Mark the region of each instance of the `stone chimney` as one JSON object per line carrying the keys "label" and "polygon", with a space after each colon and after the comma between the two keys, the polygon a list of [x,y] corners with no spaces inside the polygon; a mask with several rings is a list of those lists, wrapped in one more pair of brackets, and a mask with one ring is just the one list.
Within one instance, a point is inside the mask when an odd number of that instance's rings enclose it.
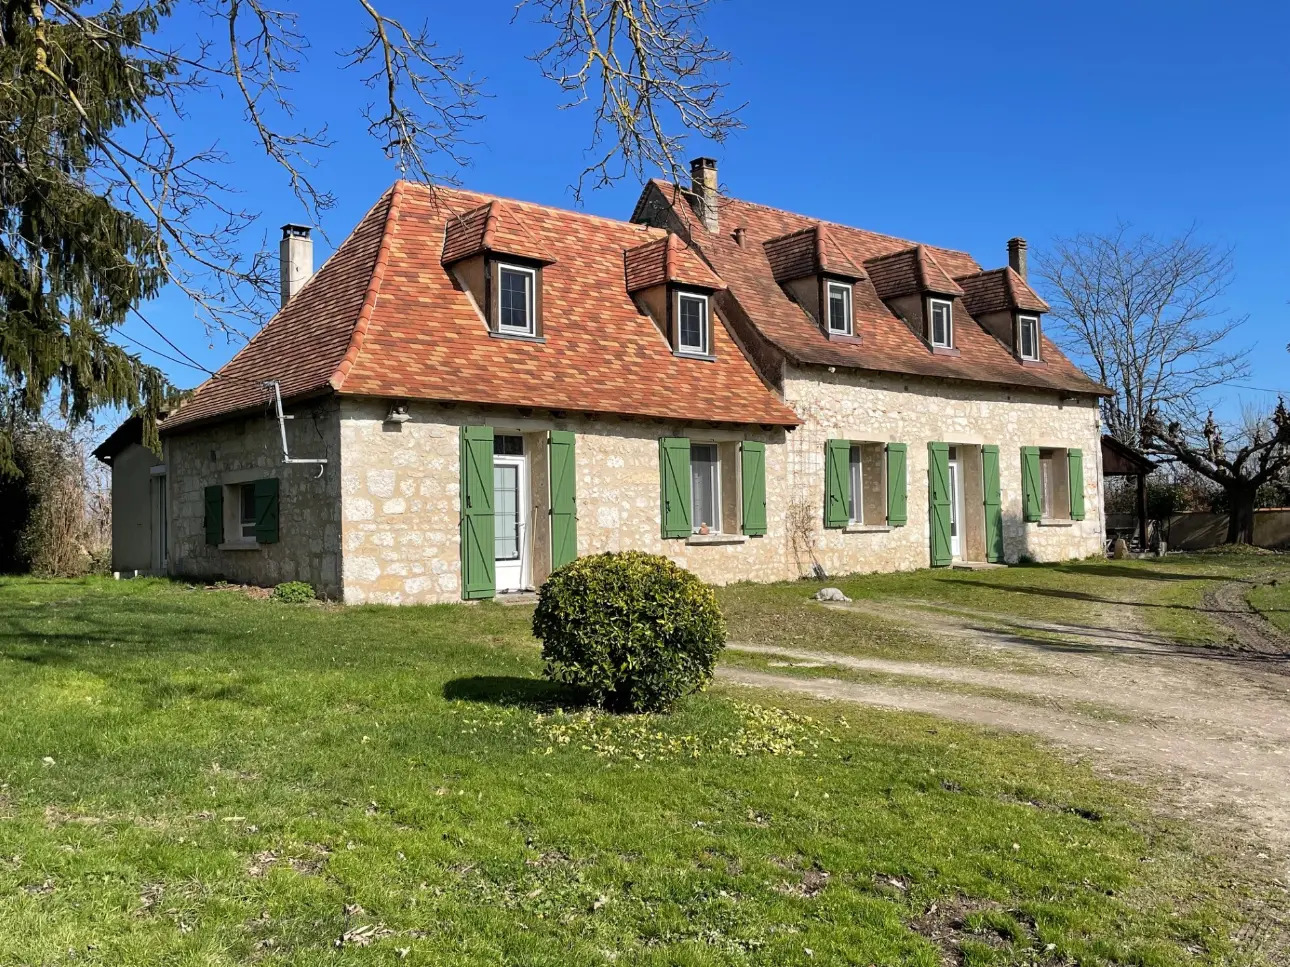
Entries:
{"label": "stone chimney", "polygon": [[1023,280],[1027,280],[1027,243],[1024,238],[1014,237],[1007,241],[1008,264]]}
{"label": "stone chimney", "polygon": [[303,225],[288,223],[282,227],[282,236],[279,249],[280,259],[280,303],[283,308],[289,301],[305,284],[313,274],[313,247],[310,235],[311,229]]}
{"label": "stone chimney", "polygon": [[716,159],[700,157],[691,161],[692,192],[694,197],[693,204],[706,229],[714,233],[719,230],[718,202],[718,172]]}

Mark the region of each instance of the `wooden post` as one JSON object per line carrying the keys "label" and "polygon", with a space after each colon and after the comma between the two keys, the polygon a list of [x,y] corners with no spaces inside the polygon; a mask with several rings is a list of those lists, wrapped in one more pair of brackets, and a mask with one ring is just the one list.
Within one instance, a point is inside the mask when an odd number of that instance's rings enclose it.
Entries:
{"label": "wooden post", "polygon": [[1137,504],[1140,549],[1143,553],[1147,551],[1147,500],[1146,473],[1138,473],[1137,478]]}

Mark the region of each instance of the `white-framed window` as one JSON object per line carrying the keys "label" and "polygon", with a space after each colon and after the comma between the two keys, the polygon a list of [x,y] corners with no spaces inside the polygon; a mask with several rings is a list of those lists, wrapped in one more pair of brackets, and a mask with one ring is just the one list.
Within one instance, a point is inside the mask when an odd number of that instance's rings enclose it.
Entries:
{"label": "white-framed window", "polygon": [[830,281],[827,284],[828,327],[830,333],[849,335],[853,334],[852,286],[846,283]]}
{"label": "white-framed window", "polygon": [[244,483],[236,486],[238,497],[239,526],[238,535],[242,541],[256,541],[256,512],[255,489],[254,483]]}
{"label": "white-framed window", "polygon": [[1037,316],[1027,315],[1019,315],[1018,320],[1018,350],[1020,358],[1028,360],[1039,360],[1039,321]]}
{"label": "white-framed window", "polygon": [[498,268],[498,331],[524,335],[536,335],[535,295],[536,283],[536,270],[526,267],[499,263]]}
{"label": "white-framed window", "polygon": [[850,524],[884,524],[887,518],[886,497],[886,446],[880,443],[851,442],[848,472],[849,505],[848,516]]}
{"label": "white-framed window", "polygon": [[931,345],[940,348],[952,348],[953,342],[952,301],[933,298],[928,300],[929,326],[929,334]]}
{"label": "white-framed window", "polygon": [[705,356],[710,354],[708,296],[678,291],[675,298],[675,307],[677,342],[677,350],[682,353]]}
{"label": "white-framed window", "polygon": [[1039,453],[1040,487],[1040,513],[1042,519],[1068,519],[1070,514],[1069,481],[1069,467],[1066,449],[1040,449]]}
{"label": "white-framed window", "polygon": [[691,520],[693,533],[701,533],[705,527],[712,533],[722,533],[722,500],[720,451],[717,443],[691,443],[690,452],[691,482]]}

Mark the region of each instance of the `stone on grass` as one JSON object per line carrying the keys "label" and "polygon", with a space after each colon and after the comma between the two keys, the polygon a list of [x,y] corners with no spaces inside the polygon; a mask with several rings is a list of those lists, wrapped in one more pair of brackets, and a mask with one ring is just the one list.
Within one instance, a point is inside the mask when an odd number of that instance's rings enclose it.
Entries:
{"label": "stone on grass", "polygon": [[844,602],[848,602],[852,600],[839,589],[832,587],[827,587],[818,591],[814,596],[815,601]]}

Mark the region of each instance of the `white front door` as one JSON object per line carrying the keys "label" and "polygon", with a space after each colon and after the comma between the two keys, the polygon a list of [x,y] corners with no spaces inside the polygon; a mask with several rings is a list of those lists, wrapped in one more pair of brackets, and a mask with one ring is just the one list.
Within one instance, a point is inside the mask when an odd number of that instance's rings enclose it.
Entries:
{"label": "white front door", "polygon": [[951,554],[953,559],[962,559],[962,477],[958,449],[952,446],[949,450],[948,470],[950,493],[950,532]]}
{"label": "white front door", "polygon": [[495,449],[509,452],[494,454],[494,507],[495,525],[496,589],[498,593],[527,589],[529,584],[528,468],[526,455],[522,451],[522,437],[497,437],[498,444]]}

